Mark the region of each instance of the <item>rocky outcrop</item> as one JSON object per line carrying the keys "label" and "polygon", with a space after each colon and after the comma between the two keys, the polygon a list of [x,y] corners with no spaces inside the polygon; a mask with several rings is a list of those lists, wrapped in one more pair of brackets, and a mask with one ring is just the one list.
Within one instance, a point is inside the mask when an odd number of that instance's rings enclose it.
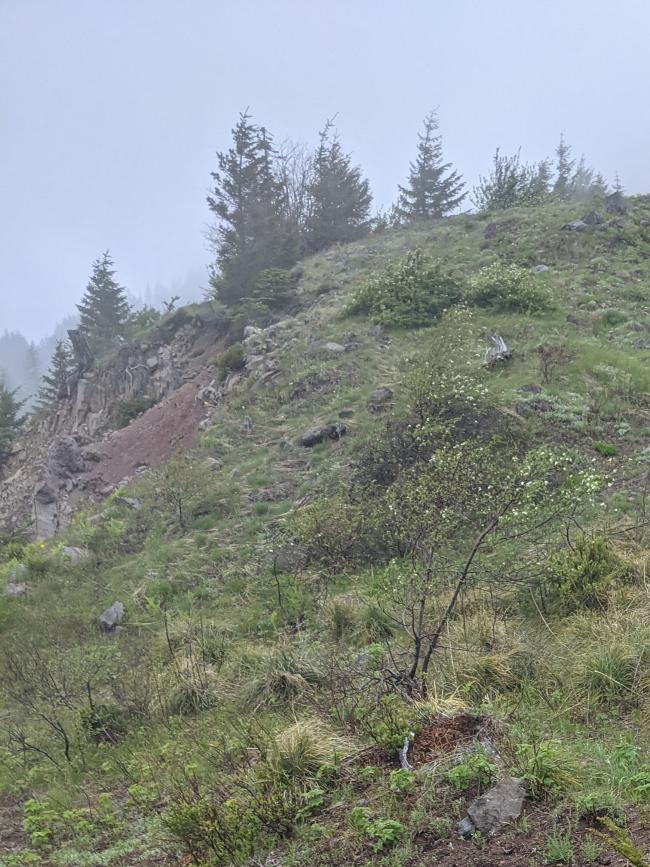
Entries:
{"label": "rocky outcrop", "polygon": [[50,537],[68,522],[76,499],[81,494],[101,494],[96,477],[88,488],[96,464],[102,459],[104,438],[116,426],[120,408],[140,400],[155,405],[187,383],[196,382],[198,389],[208,379],[207,363],[220,353],[230,322],[208,303],[182,309],[166,319],[142,342],[118,348],[107,362],[89,367],[80,364],[78,372],[70,380],[67,394],[61,398],[54,412],[35,417],[17,443],[8,461],[0,471],[0,534],[27,528],[36,537]]}

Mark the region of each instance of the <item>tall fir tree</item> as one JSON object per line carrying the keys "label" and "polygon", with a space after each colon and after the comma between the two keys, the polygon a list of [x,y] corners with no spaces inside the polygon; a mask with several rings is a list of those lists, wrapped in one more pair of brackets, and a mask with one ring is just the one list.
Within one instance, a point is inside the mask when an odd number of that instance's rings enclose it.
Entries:
{"label": "tall fir tree", "polygon": [[218,170],[211,174],[215,186],[207,198],[208,206],[218,220],[211,232],[210,239],[217,256],[216,266],[212,269],[211,282],[219,298],[227,303],[234,302],[249,294],[259,273],[267,268],[287,267],[295,263],[297,247],[297,230],[288,218],[284,189],[275,167],[275,154],[272,137],[266,129],[253,123],[248,112],[243,112],[232,132],[233,144],[228,151],[217,154]]}
{"label": "tall fir tree", "polygon": [[572,156],[572,148],[566,141],[563,133],[556,149],[556,176],[553,189],[554,194],[561,199],[566,200],[570,200],[573,195],[572,186],[575,164],[575,160]]}
{"label": "tall fir tree", "polygon": [[37,400],[38,408],[46,408],[51,406],[66,395],[68,386],[68,381],[74,369],[74,364],[72,352],[66,341],[58,340],[50,364],[49,371],[42,378]]}
{"label": "tall fir tree", "polygon": [[118,339],[124,337],[130,312],[125,290],[115,279],[115,272],[113,261],[108,251],[93,263],[91,275],[81,302],[77,306],[79,313],[79,330],[83,333],[94,352],[100,353],[108,348]]}
{"label": "tall fir tree", "polygon": [[16,397],[18,389],[11,390],[0,380],[0,463],[5,462],[11,452],[11,448],[25,421],[25,417],[20,415],[24,402]]}
{"label": "tall fir tree", "polygon": [[360,167],[352,165],[351,157],[343,152],[338,135],[333,129],[332,121],[328,121],[320,134],[320,142],[314,157],[313,176],[309,185],[309,212],[306,222],[307,243],[310,250],[318,251],[338,242],[344,243],[358,239],[369,232],[369,212],[372,199],[368,180],[363,178]]}
{"label": "tall fir tree", "polygon": [[40,361],[37,349],[34,343],[30,342],[26,351],[24,361],[24,386],[25,392],[32,397],[37,390],[41,376]]}
{"label": "tall fir tree", "polygon": [[445,163],[443,159],[442,138],[438,131],[439,127],[437,114],[434,110],[428,114],[424,120],[424,129],[418,136],[417,156],[414,162],[410,162],[410,172],[407,187],[399,186],[398,212],[401,219],[409,220],[440,218],[454,211],[462,202],[466,196],[464,181],[459,173],[452,169],[452,163]]}

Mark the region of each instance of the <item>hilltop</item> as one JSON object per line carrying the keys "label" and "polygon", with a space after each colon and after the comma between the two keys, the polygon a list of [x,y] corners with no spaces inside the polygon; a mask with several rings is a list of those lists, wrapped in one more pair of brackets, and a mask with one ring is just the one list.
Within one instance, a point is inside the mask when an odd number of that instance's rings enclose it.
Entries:
{"label": "hilltop", "polygon": [[[180,309],[84,375],[52,415],[35,422],[17,444],[0,484],[0,519],[7,537],[0,550],[2,671],[0,675],[0,864],[105,865],[131,864],[404,865],[627,863],[595,830],[609,835],[603,816],[648,850],[650,606],[646,581],[648,464],[650,448],[650,197],[618,198],[583,204],[552,203],[386,229],[303,260],[292,272],[295,286],[277,310],[260,304],[234,312],[213,302]],[[510,811],[504,826],[488,826],[474,804],[493,788]],[[499,336],[509,352],[496,357],[492,338]]]}

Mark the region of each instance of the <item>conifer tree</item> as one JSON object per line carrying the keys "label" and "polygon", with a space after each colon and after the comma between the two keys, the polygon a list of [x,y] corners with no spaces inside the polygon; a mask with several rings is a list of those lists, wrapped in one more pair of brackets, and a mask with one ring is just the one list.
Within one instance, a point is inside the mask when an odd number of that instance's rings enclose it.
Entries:
{"label": "conifer tree", "polygon": [[219,298],[227,302],[233,302],[248,294],[260,271],[273,267],[287,267],[295,262],[297,246],[297,231],[288,218],[284,191],[275,166],[275,154],[272,138],[267,130],[253,123],[249,114],[244,111],[232,133],[234,145],[226,152],[217,154],[218,170],[211,175],[214,182],[214,189],[207,198],[208,206],[218,220],[209,236],[218,259],[212,271],[211,282]]}
{"label": "conifer tree", "polygon": [[91,275],[81,302],[77,306],[79,313],[79,329],[85,336],[93,350],[100,353],[109,347],[117,338],[124,337],[130,311],[125,289],[119,285],[114,276],[115,272],[113,261],[108,251],[93,263]]}
{"label": "conifer tree", "polygon": [[18,389],[11,390],[5,386],[4,382],[0,381],[0,463],[4,462],[10,454],[12,444],[18,435],[25,420],[20,414],[24,401],[19,400],[16,396]]}
{"label": "conifer tree", "polygon": [[310,250],[317,251],[338,242],[349,242],[361,237],[369,231],[369,212],[372,199],[368,181],[363,178],[360,167],[352,165],[351,157],[343,152],[338,136],[333,130],[333,123],[329,120],[320,134],[320,142],[314,157],[313,176],[309,185],[309,214],[306,221],[307,243]]}
{"label": "conifer tree", "polygon": [[442,138],[438,131],[440,125],[435,111],[428,114],[424,121],[424,129],[418,136],[417,156],[415,161],[410,163],[408,186],[399,186],[399,196],[398,209],[401,219],[411,220],[426,218],[433,219],[442,217],[456,209],[466,196],[464,189],[465,184],[460,174],[452,169],[452,164],[443,162]]}
{"label": "conifer tree", "polygon": [[50,364],[48,373],[43,376],[38,395],[38,406],[44,408],[52,405],[66,394],[69,378],[74,368],[72,352],[66,341],[58,340]]}
{"label": "conifer tree", "polygon": [[564,200],[568,200],[572,198],[572,183],[575,164],[575,159],[572,158],[572,148],[566,141],[563,133],[556,149],[556,177],[553,189],[555,195]]}

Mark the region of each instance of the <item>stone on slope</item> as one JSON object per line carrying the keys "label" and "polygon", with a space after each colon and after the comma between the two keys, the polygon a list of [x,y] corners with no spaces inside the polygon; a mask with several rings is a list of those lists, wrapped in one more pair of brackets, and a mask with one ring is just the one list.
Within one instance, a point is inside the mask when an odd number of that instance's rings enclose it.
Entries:
{"label": "stone on slope", "polygon": [[114,633],[118,631],[119,625],[123,619],[125,611],[122,602],[116,601],[99,616],[99,624],[102,631],[109,633]]}
{"label": "stone on slope", "polygon": [[305,447],[310,448],[328,439],[337,440],[344,436],[347,432],[346,426],[341,423],[332,423],[321,427],[310,429],[303,434],[301,438],[301,444]]}
{"label": "stone on slope", "polygon": [[478,830],[484,835],[492,835],[504,826],[513,822],[521,815],[527,792],[521,780],[513,777],[506,777],[477,799],[468,809],[468,816],[457,825],[458,833],[464,836],[470,836]]}

